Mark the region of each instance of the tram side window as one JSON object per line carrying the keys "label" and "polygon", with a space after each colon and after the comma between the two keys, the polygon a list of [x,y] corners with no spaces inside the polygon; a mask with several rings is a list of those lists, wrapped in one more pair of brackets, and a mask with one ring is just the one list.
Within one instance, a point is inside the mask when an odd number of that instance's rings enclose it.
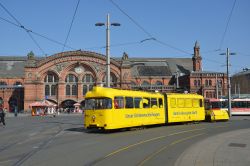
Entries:
{"label": "tram side window", "polygon": [[157,108],[157,99],[155,98],[151,98],[151,108]]}
{"label": "tram side window", "polygon": [[177,103],[178,107],[183,108],[184,106],[184,99],[177,99]]}
{"label": "tram side window", "polygon": [[250,101],[247,101],[247,108],[250,108]]}
{"label": "tram side window", "polygon": [[226,101],[222,101],[222,108],[228,108],[228,102]]}
{"label": "tram side window", "polygon": [[134,108],[133,102],[133,98],[131,97],[125,97],[125,102],[126,100],[125,107],[126,108]]}
{"label": "tram side window", "polygon": [[231,102],[231,107],[234,108],[238,108],[236,106],[236,102],[234,101]]}
{"label": "tram side window", "polygon": [[192,99],[185,99],[185,107],[187,108],[191,108],[192,106]]}
{"label": "tram side window", "polygon": [[143,98],[143,108],[150,108],[150,98]]}
{"label": "tram side window", "polygon": [[204,106],[203,101],[202,99],[199,99],[199,103],[200,105],[198,106],[203,107]]}
{"label": "tram side window", "polygon": [[159,107],[160,108],[164,107],[163,106],[163,102],[162,98],[160,98],[158,99]]}
{"label": "tram side window", "polygon": [[170,101],[170,106],[173,108],[177,107],[176,106],[176,99],[175,98],[171,98]]}
{"label": "tram side window", "polygon": [[[197,99],[193,99],[193,107],[197,107],[195,108],[199,107],[199,100]],[[209,104],[211,103],[207,102],[207,106],[206,109],[210,109],[210,105]]]}
{"label": "tram side window", "polygon": [[[210,102],[206,100],[205,103],[205,110],[210,110],[211,109],[210,106]],[[195,101],[198,101],[195,99],[193,99],[193,107],[198,107],[200,105],[198,104],[199,105],[195,104]]]}
{"label": "tram side window", "polygon": [[134,100],[134,104],[135,108],[142,108],[142,103],[141,105],[142,101],[142,98],[138,97],[135,97]]}
{"label": "tram side window", "polygon": [[123,97],[118,96],[114,98],[114,105],[115,109],[120,109],[124,108],[124,97]]}

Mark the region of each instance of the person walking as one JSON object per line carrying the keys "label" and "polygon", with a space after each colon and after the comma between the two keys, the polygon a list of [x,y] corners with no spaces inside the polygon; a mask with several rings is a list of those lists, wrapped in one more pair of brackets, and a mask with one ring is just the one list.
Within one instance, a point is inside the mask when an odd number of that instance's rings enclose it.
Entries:
{"label": "person walking", "polygon": [[6,125],[5,122],[5,113],[2,105],[0,105],[0,122],[5,126]]}

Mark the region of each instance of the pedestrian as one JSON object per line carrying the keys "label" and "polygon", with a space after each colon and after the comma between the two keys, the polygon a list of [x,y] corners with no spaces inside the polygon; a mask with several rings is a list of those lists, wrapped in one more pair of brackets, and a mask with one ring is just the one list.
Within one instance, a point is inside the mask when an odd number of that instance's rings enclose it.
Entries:
{"label": "pedestrian", "polygon": [[4,126],[6,125],[5,122],[5,113],[2,105],[0,105],[0,123],[1,121]]}

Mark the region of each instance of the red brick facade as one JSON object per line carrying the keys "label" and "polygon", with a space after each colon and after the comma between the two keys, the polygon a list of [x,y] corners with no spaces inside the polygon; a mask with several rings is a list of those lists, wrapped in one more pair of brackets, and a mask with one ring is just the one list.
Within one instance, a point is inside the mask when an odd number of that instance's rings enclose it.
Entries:
{"label": "red brick facade", "polygon": [[[37,58],[29,54],[25,61],[24,72],[24,76],[17,78],[0,78],[1,85],[0,86],[0,98],[4,103],[4,107],[12,111],[16,108],[19,110],[30,110],[29,105],[34,102],[44,100],[48,100],[54,103],[59,107],[72,107],[74,103],[84,103],[84,97],[87,91],[91,89],[95,85],[105,85],[105,71],[106,61],[105,56],[94,52],[80,51],[73,51],[60,53],[44,58]],[[133,65],[142,63],[143,59],[129,59],[127,53],[120,59],[111,59],[111,86],[124,89],[135,89],[156,90],[166,92],[173,92],[179,89],[186,90],[192,93],[198,93],[210,98],[226,95],[226,88],[227,78],[224,73],[212,72],[206,72],[202,71],[202,59],[199,51],[200,47],[197,41],[194,48],[194,56],[189,59],[170,59],[167,63],[167,59],[162,58],[148,59],[144,58],[144,64],[133,69]],[[181,66],[180,70],[187,65],[194,69],[186,68],[182,70],[190,72],[176,77],[175,72],[177,68],[170,69],[171,65],[168,64],[172,62],[176,62],[175,66]],[[156,70],[154,74],[150,75],[150,70]],[[139,74],[139,69],[144,70],[149,70],[148,72],[141,71]],[[163,63],[168,65],[162,67]],[[162,68],[167,71],[161,71]]]}

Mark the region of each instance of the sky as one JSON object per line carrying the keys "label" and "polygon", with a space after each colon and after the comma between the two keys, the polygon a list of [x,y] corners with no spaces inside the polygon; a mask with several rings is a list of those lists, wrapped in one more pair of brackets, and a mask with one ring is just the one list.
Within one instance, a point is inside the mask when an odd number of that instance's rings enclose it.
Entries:
{"label": "sky", "polygon": [[215,71],[226,72],[226,56],[220,54],[225,53],[227,48],[236,55],[229,56],[230,62],[230,75],[239,72],[244,68],[250,68],[250,0],[79,0],[4,0],[0,0],[0,56],[25,56],[32,50],[36,56],[50,56],[65,51],[80,50],[96,52],[105,55],[106,35],[106,26],[101,27],[95,26],[96,23],[101,22],[105,23],[107,14],[109,13],[111,23],[120,23],[122,26],[110,26],[110,49],[111,57],[121,57],[125,51],[129,57],[154,58],[191,58],[194,52],[193,48],[196,41],[200,43],[200,50],[204,71]]}

